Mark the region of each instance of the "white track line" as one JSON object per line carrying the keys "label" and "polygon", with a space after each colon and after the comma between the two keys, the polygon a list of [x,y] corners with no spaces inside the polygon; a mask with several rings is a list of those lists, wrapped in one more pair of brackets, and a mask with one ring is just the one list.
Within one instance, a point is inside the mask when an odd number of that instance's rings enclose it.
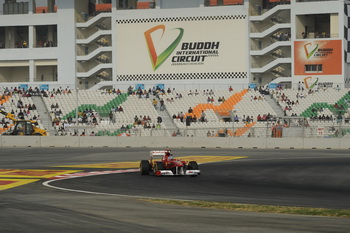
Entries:
{"label": "white track line", "polygon": [[[159,198],[151,197],[139,196],[127,195],[119,194],[115,194],[96,192],[87,191],[71,189],[63,188],[51,185],[52,182],[78,178],[91,176],[104,175],[110,175],[108,174],[90,174],[92,175],[77,176],[64,178],[60,179],[56,179],[50,180],[43,182],[43,185],[46,187],[64,191],[89,194],[100,195],[113,196],[122,197],[145,198],[150,199],[171,200],[193,201],[194,200],[173,199],[169,198],[165,198],[157,197]],[[344,158],[348,158],[346,157],[294,157],[292,158],[289,157],[285,158],[274,158],[260,159],[258,158],[254,159],[248,158],[244,158],[235,160],[233,161],[240,162],[264,161],[279,160],[285,160],[306,159],[319,159]],[[110,173],[111,174],[118,174],[132,172],[137,172],[140,170],[138,169],[129,169],[125,170],[121,170],[120,172]],[[208,162],[208,164],[211,163],[226,162],[224,161],[218,161],[214,162]]]}
{"label": "white track line", "polygon": [[99,195],[112,196],[121,197],[134,198],[151,199],[166,200],[170,200],[189,201],[194,201],[192,200],[176,199],[156,197],[137,196],[131,195],[115,194],[96,192],[79,190],[63,188],[51,185],[52,182],[78,178],[92,176],[104,175],[119,174],[131,172],[139,172],[139,169],[130,169],[126,170],[121,170],[123,171],[119,173],[101,174],[94,174],[82,176],[70,177],[59,179],[55,179],[46,181],[42,183],[44,186],[50,188],[64,191],[80,193],[89,194]]}

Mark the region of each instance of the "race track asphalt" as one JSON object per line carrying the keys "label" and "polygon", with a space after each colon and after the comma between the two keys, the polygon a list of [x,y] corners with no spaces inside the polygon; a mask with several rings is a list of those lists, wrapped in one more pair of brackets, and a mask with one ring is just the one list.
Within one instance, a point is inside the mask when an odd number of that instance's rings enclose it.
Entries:
{"label": "race track asphalt", "polygon": [[52,183],[53,186],[76,190],[104,193],[147,197],[192,200],[219,201],[239,203],[247,203],[277,205],[317,207],[321,208],[350,209],[350,181],[347,174],[350,170],[350,158],[338,159],[321,159],[314,161],[316,159],[304,159],[300,161],[288,160],[272,160],[255,162],[233,161],[201,165],[202,174],[197,177],[170,177],[142,176],[137,172],[96,176],[64,180]]}
{"label": "race track asphalt", "polygon": [[[208,209],[155,204],[141,201],[133,196],[177,199],[223,201],[239,203],[251,203],[296,206],[305,206],[344,209],[350,209],[350,151],[316,150],[243,150],[209,149],[173,149],[175,155],[247,156],[241,159],[215,163],[201,164],[202,175],[195,177],[165,177],[143,176],[136,172],[132,173],[101,175],[54,181],[50,185],[74,190],[95,192],[101,194],[91,194],[58,190],[43,186],[44,179],[27,185],[0,191],[0,215],[1,223],[0,232],[184,232],[188,231],[193,232],[350,232],[350,218],[341,218],[257,213]],[[148,158],[149,150],[145,148],[132,149],[128,148],[121,149],[101,148],[74,149],[70,148],[58,149],[14,148],[10,149],[2,149],[0,157],[0,169],[63,169],[57,166],[96,163],[135,161]],[[107,169],[89,169],[83,169],[85,171],[106,170]]]}

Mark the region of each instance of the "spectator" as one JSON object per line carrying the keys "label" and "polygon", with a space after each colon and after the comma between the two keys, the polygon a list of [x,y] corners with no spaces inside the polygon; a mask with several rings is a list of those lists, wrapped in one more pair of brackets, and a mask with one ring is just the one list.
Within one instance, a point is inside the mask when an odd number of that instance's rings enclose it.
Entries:
{"label": "spectator", "polygon": [[162,119],[159,115],[157,118],[157,123],[162,123]]}
{"label": "spectator", "polygon": [[207,137],[211,137],[211,132],[209,130],[207,133]]}
{"label": "spectator", "polygon": [[154,100],[153,98],[152,103],[155,109],[157,109],[157,106],[158,102],[155,98]]}
{"label": "spectator", "polygon": [[206,115],[203,109],[202,111],[200,121],[203,122],[205,122],[205,119]]}
{"label": "spectator", "polygon": [[258,122],[260,122],[262,118],[260,114],[258,114],[257,119]]}
{"label": "spectator", "polygon": [[113,112],[111,110],[109,113],[109,119],[111,123],[113,119]]}
{"label": "spectator", "polygon": [[164,101],[162,98],[160,101],[160,111],[163,111],[165,108]]}
{"label": "spectator", "polygon": [[121,129],[124,133],[127,129],[123,124],[120,129]]}

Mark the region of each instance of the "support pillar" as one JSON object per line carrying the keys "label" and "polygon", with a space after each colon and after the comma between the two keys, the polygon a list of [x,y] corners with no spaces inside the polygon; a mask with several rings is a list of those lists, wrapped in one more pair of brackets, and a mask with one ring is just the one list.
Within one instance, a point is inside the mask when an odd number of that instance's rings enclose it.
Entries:
{"label": "support pillar", "polygon": [[47,0],[48,12],[49,13],[53,13],[54,11],[55,0]]}
{"label": "support pillar", "polygon": [[51,41],[54,42],[53,29],[54,26],[50,25],[48,27],[48,34],[47,41]]}
{"label": "support pillar", "polygon": [[36,4],[35,0],[29,0],[28,5],[28,14],[35,14],[36,12]]}
{"label": "support pillar", "polygon": [[35,48],[36,46],[36,28],[33,26],[29,26],[29,30],[28,35],[29,33],[28,44],[28,48]]}
{"label": "support pillar", "polygon": [[33,60],[29,60],[29,82],[33,82],[36,81],[36,77],[37,69],[36,71],[35,61]]}
{"label": "support pillar", "polygon": [[16,44],[15,37],[15,27],[5,27],[5,48],[15,48],[15,42]]}

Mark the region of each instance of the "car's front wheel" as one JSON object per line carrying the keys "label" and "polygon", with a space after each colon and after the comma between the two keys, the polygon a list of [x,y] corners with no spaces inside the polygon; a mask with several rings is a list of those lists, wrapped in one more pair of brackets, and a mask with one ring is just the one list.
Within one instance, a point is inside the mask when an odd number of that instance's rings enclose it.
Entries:
{"label": "car's front wheel", "polygon": [[[199,167],[196,161],[191,161],[188,163],[187,170],[199,170]],[[198,175],[191,175],[191,177],[195,177]]]}
{"label": "car's front wheel", "polygon": [[199,170],[199,167],[196,161],[190,161],[188,165],[188,170]]}

